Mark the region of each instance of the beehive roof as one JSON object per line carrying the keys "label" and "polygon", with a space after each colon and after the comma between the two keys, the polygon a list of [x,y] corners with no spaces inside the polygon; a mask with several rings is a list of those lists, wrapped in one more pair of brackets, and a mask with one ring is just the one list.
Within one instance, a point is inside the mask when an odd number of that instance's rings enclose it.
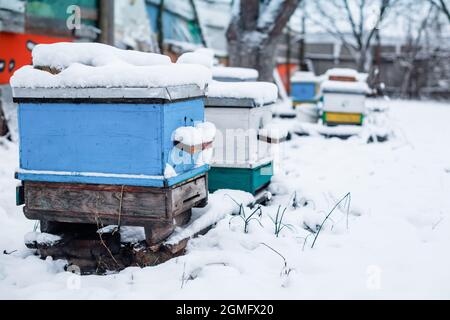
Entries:
{"label": "beehive roof", "polygon": [[331,81],[326,81],[322,83],[321,87],[321,91],[324,93],[349,93],[366,94],[370,93],[370,90],[367,84],[363,82],[351,82],[333,81],[329,80]]}
{"label": "beehive roof", "polygon": [[18,70],[11,79],[12,88],[156,88],[187,85],[195,85],[204,90],[212,77],[210,69],[198,64],[173,64],[167,56],[157,54],[123,50],[101,44],[91,43],[59,43],[48,45],[37,45],[33,51],[33,66],[25,66]]}
{"label": "beehive roof", "polygon": [[[239,106],[239,100],[250,100],[254,106],[259,106],[269,104],[275,102],[278,96],[278,89],[275,84],[267,82],[228,82],[212,81],[208,88],[207,99],[207,104],[210,104],[213,99],[215,104],[221,100],[232,99],[237,102],[237,106]],[[229,104],[223,104],[223,103],[218,106],[233,106],[233,103]],[[247,106],[246,104],[241,106]]]}
{"label": "beehive roof", "polygon": [[259,75],[258,71],[254,69],[250,68],[227,67],[217,66],[212,68],[212,72],[213,74],[213,78],[230,78],[243,80],[250,79],[257,79]]}

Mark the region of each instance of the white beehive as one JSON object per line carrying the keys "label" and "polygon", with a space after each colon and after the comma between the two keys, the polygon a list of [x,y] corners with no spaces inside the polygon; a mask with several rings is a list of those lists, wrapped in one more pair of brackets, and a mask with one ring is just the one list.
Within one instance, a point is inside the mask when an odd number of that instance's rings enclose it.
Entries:
{"label": "white beehive", "polygon": [[322,110],[326,112],[349,113],[365,113],[365,97],[369,90],[367,84],[362,82],[357,82],[325,81],[321,87],[321,91],[323,98]]}
{"label": "white beehive", "polygon": [[217,135],[214,144],[214,151],[213,164],[229,165],[237,167],[251,167],[265,161],[270,158],[268,143],[266,137],[259,137],[260,130],[268,126],[272,119],[271,105],[277,100],[277,90],[276,86],[270,83],[258,82],[222,82],[214,81],[209,87],[208,94],[205,105],[205,119],[210,122],[214,123],[217,129]]}

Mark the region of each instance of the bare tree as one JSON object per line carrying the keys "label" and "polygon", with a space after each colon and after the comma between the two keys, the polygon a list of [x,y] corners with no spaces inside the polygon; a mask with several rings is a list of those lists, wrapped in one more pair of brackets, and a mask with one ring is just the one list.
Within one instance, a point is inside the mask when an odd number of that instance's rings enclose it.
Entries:
{"label": "bare tree", "polygon": [[449,22],[450,22],[450,4],[445,1],[447,0],[428,0],[436,7],[448,18]]}
{"label": "bare tree", "polygon": [[342,44],[352,55],[356,63],[359,72],[368,71],[370,62],[369,58],[371,45],[376,35],[377,31],[381,28],[382,24],[385,20],[389,10],[398,0],[317,0],[310,2],[314,5],[310,9],[314,11],[308,15],[310,20],[321,27],[327,32],[339,40]]}
{"label": "bare tree", "polygon": [[256,68],[259,72],[259,80],[268,81],[273,81],[273,73],[276,63],[276,46],[279,41],[283,30],[292,15],[295,11],[302,0],[240,0],[236,2],[231,21],[227,31],[229,62],[229,66],[247,67]]}
{"label": "bare tree", "polygon": [[[413,21],[411,16],[408,16],[409,22],[408,20],[409,29],[406,43],[405,48],[405,52],[403,56],[399,59],[400,64],[404,69],[402,85],[401,86],[401,95],[404,99],[415,95],[414,92],[417,94],[417,90],[412,89],[414,77],[415,79],[418,76],[413,74],[417,73],[417,62],[419,54],[423,52],[424,48],[422,45],[422,41],[431,16],[433,11],[433,6],[431,6],[427,9],[427,13],[421,20],[415,34],[414,34],[411,26],[414,21]],[[418,88],[417,84],[415,87]]]}
{"label": "bare tree", "polygon": [[[443,28],[440,9],[430,2],[424,2],[420,3],[411,3],[407,9],[408,15],[404,16],[407,20],[408,29],[406,41],[403,52],[398,58],[398,62],[402,69],[402,73],[401,96],[405,98],[418,97],[424,94],[428,95],[435,93],[439,94],[440,89],[448,90],[444,82],[448,78],[450,69],[448,67],[449,55],[448,49],[446,49],[446,39],[442,32]],[[445,20],[444,24],[448,24]]]}

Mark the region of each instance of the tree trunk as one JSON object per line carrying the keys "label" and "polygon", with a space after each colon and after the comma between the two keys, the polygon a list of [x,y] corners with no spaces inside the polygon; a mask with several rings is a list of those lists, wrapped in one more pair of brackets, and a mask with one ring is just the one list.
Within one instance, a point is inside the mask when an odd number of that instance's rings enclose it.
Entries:
{"label": "tree trunk", "polygon": [[252,41],[246,41],[247,37],[243,36],[241,39],[228,42],[229,66],[234,67],[244,67],[257,69],[259,72],[259,81],[273,81],[273,72],[276,65],[276,45],[278,41],[272,41],[267,43],[259,44],[252,43]]}
{"label": "tree trunk", "polygon": [[367,50],[362,49],[359,53],[358,56],[356,66],[358,72],[362,73],[366,72],[366,68],[368,55]]}
{"label": "tree trunk", "polygon": [[301,0],[283,0],[278,3],[266,2],[265,9],[270,10],[269,15],[274,20],[268,21],[265,10],[260,10],[260,0],[247,0],[240,2],[240,10],[238,15],[233,17],[227,32],[228,47],[229,65],[233,67],[244,67],[257,69],[259,72],[259,80],[273,82],[273,73],[276,66],[276,53],[277,45],[280,40],[282,32],[290,17],[294,12]]}
{"label": "tree trunk", "polygon": [[104,44],[113,45],[115,44],[114,37],[114,31],[115,33],[114,24],[114,1],[106,0],[100,0],[99,5],[99,25],[101,32],[99,41]]}

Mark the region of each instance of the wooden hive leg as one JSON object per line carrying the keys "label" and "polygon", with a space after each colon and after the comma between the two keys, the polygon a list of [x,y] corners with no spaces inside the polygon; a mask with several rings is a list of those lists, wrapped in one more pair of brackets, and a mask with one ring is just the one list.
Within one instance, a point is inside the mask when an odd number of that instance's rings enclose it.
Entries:
{"label": "wooden hive leg", "polygon": [[192,211],[193,210],[189,209],[178,215],[174,217],[176,227],[177,226],[183,226],[187,224],[190,220],[191,219]]}
{"label": "wooden hive leg", "polygon": [[175,225],[170,221],[156,221],[147,223],[144,227],[145,230],[146,242],[151,246],[155,245],[161,242],[170,236],[170,234],[174,231]]}

